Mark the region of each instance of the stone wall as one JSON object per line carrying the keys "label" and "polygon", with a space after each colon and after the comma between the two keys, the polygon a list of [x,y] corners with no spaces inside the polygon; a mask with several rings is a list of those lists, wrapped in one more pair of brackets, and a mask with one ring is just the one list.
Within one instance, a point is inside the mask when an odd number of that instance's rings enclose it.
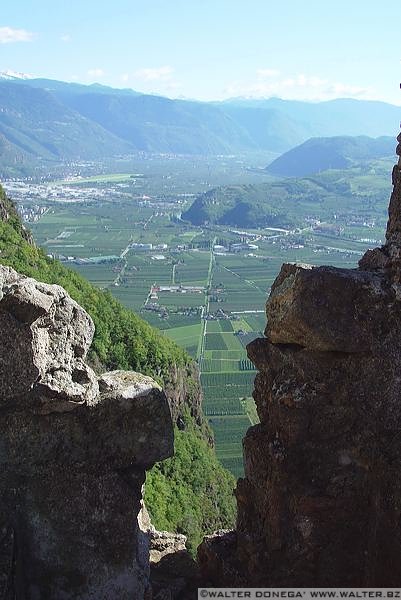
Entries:
{"label": "stone wall", "polygon": [[42,284],[21,276],[10,268],[0,267],[0,598],[76,600],[99,599],[138,600],[149,596],[149,547],[147,537],[139,528],[137,518],[140,510],[145,472],[156,462],[173,454],[173,431],[171,415],[166,395],[153,380],[137,373],[116,371],[97,377],[84,361],[95,329],[90,318],[59,286]]}

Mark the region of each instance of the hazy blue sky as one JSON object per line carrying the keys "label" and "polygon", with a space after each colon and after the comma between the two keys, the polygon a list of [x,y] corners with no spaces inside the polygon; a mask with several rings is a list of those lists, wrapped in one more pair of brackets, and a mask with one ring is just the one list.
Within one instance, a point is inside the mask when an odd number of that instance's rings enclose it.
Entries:
{"label": "hazy blue sky", "polygon": [[401,0],[165,0],[3,0],[0,13],[0,71],[9,70],[57,79],[87,83],[98,82],[118,87],[130,87],[139,91],[203,99],[218,99],[235,96],[275,96],[314,100],[338,97],[374,98],[401,104],[399,85],[401,78]]}

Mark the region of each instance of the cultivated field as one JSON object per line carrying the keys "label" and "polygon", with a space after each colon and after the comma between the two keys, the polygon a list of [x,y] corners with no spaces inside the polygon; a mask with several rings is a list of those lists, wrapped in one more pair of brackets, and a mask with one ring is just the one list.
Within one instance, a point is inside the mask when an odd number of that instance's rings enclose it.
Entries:
{"label": "cultivated field", "polygon": [[[366,248],[379,245],[386,219],[385,200],[376,199],[383,186],[372,190],[374,201],[370,198],[368,185],[362,174],[354,177],[352,184],[355,190],[352,207],[336,206],[334,198],[327,206],[310,205],[313,224],[308,220],[294,231],[256,230],[242,231],[226,226],[193,226],[180,220],[181,212],[192,199],[183,193],[185,188],[190,193],[207,188],[206,182],[196,179],[193,165],[187,168],[189,186],[182,185],[177,173],[173,174],[170,187],[158,162],[160,173],[152,177],[149,168],[135,171],[136,178],[123,173],[93,177],[74,182],[74,190],[96,185],[102,192],[102,197],[82,202],[48,202],[46,211],[37,222],[31,224],[37,243],[98,286],[110,289],[114,295],[190,353],[199,363],[204,394],[204,410],[215,433],[217,453],[223,464],[239,477],[242,473],[242,438],[248,427],[258,421],[252,394],[255,371],[246,354],[246,345],[264,332],[266,321],[265,304],[270,288],[284,261],[354,267]],[[252,242],[252,250],[230,251],[230,244]],[[324,222],[320,223],[316,218],[320,211],[324,216]],[[208,170],[204,164],[203,176]]]}

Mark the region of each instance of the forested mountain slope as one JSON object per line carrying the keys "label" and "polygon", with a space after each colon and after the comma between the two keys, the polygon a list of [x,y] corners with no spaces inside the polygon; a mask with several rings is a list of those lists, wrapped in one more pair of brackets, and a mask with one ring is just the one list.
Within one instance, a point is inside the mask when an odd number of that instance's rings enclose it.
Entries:
{"label": "forested mountain slope", "polygon": [[88,86],[44,79],[3,79],[0,74],[0,174],[11,176],[20,173],[33,173],[37,160],[43,164],[72,160],[92,160],[138,152],[192,155],[214,155],[265,152],[282,153],[312,137],[321,136],[376,136],[390,135],[399,111],[398,107],[385,103],[342,99],[317,103],[300,102],[273,98],[265,100],[231,100],[223,102],[203,102],[168,98],[94,84]]}
{"label": "forested mountain slope", "polygon": [[77,302],[84,307],[94,320],[96,331],[90,356],[92,364],[97,370],[118,368],[136,370],[152,376],[164,386],[172,406],[173,415],[180,426],[176,428],[174,457],[155,467],[149,476],[146,492],[147,503],[156,527],[190,534],[190,547],[195,548],[204,533],[233,524],[234,514],[233,489],[235,480],[220,465],[210,444],[210,432],[202,417],[200,404],[201,393],[195,365],[186,353],[133,313],[125,308],[107,292],[95,288],[75,272],[68,269],[59,262],[49,258],[32,243],[29,233],[25,230],[12,203],[0,186],[0,263],[11,266],[19,272],[48,283],[55,283],[64,287]]}
{"label": "forested mountain slope", "polygon": [[392,137],[383,136],[378,138],[372,138],[365,136],[352,137],[348,136],[338,137],[312,138],[288,151],[279,157],[266,167],[266,171],[272,175],[281,176],[303,177],[329,169],[344,169],[359,161],[392,156],[393,152],[394,141]]}

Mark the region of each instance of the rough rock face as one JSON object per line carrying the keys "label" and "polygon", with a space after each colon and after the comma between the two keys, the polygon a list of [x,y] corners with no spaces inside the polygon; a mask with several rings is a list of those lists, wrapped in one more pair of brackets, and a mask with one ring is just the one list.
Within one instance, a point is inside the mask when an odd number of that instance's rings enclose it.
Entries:
{"label": "rough rock face", "polygon": [[[29,278],[23,278],[9,267],[0,267],[0,330],[2,334],[2,343],[0,347],[0,404],[13,404],[23,396],[23,402],[31,402],[35,411],[44,412],[62,411],[76,408],[77,404],[93,405],[99,392],[96,378],[84,361],[94,333],[94,327],[89,315],[77,304],[71,300],[63,288],[39,283]],[[29,393],[29,401],[25,396]]]}
{"label": "rough rock face", "polygon": [[41,284],[32,279],[22,277],[10,268],[0,266],[0,568],[0,597],[33,600],[144,599],[149,592],[149,548],[137,521],[146,469],[173,453],[173,431],[170,411],[165,394],[153,380],[137,373],[116,371],[97,378],[84,361],[93,335],[93,324],[89,316],[58,286]]}
{"label": "rough rock face", "polygon": [[186,535],[164,531],[157,531],[151,522],[145,506],[143,505],[138,519],[148,545],[150,560],[150,576],[153,600],[193,600],[197,599],[198,567],[186,547]]}
{"label": "rough rock face", "polygon": [[[0,222],[3,221],[7,222],[12,218],[16,218],[19,220],[18,214],[15,206],[12,202],[6,195],[0,185]],[[30,232],[20,223],[19,227],[21,236],[29,243],[32,245],[35,245],[33,238]]]}
{"label": "rough rock face", "polygon": [[166,383],[164,390],[168,399],[174,423],[180,428],[184,425],[182,415],[187,409],[196,422],[200,427],[204,422],[204,417],[202,411],[202,391],[199,378],[199,371],[194,363],[185,367],[172,366],[170,372],[170,381]]}
{"label": "rough rock face", "polygon": [[1,203],[0,201],[0,220],[4,221],[8,220],[9,216],[9,214],[4,203]]}
{"label": "rough rock face", "polygon": [[237,554],[237,546],[238,540],[236,531],[232,530],[219,530],[210,535],[205,537],[201,545],[199,546],[197,560],[201,574],[202,586],[213,585],[223,587],[245,587],[247,583],[244,575],[241,574],[242,566],[239,562]]}
{"label": "rough rock face", "polygon": [[[205,575],[216,585],[268,586],[399,587],[401,583],[401,400],[401,161],[393,169],[393,189],[385,247],[366,252],[357,270],[299,265],[284,265],[272,288],[267,305],[266,338],[256,340],[248,346],[248,355],[258,369],[254,392],[261,423],[249,429],[244,441],[245,478],[238,481],[237,490],[238,515],[236,535],[220,534],[204,543],[199,553]],[[212,566],[213,556],[220,560],[220,567]]]}

